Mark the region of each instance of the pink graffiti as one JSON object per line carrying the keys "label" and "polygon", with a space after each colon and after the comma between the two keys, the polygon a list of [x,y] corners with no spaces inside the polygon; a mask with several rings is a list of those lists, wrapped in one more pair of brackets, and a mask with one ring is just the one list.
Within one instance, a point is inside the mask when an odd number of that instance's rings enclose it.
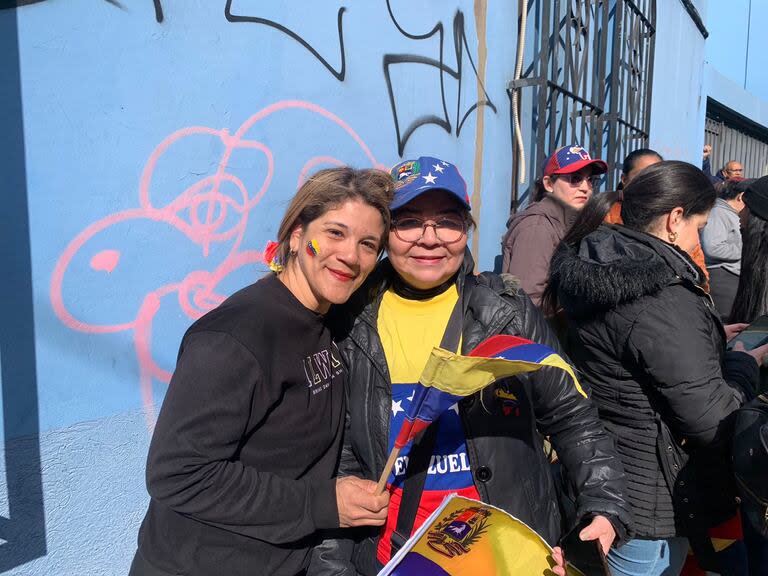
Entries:
{"label": "pink graffiti", "polygon": [[90,264],[93,269],[99,271],[104,271],[110,273],[116,268],[120,258],[120,252],[116,250],[103,250],[92,257]]}
{"label": "pink graffiti", "polygon": [[[197,126],[182,128],[164,139],[151,153],[139,181],[139,207],[111,214],[87,226],[68,244],[54,267],[50,287],[50,296],[53,310],[64,325],[73,330],[94,334],[131,332],[139,368],[140,392],[149,427],[153,427],[155,419],[152,385],[154,380],[168,383],[172,374],[157,363],[152,352],[152,334],[153,322],[164,301],[171,298],[190,319],[196,319],[222,302],[226,296],[216,290],[226,277],[242,267],[263,262],[262,251],[242,248],[247,225],[252,213],[269,189],[275,172],[275,164],[272,150],[262,142],[245,137],[247,132],[265,118],[277,113],[292,109],[304,110],[330,121],[348,134],[374,167],[385,169],[375,158],[366,144],[346,122],[326,109],[307,101],[287,100],[270,105],[250,117],[232,134],[229,130]],[[63,287],[67,271],[73,259],[87,242],[102,232],[122,223],[136,220],[148,221],[171,226],[200,248],[203,256],[208,258],[212,244],[231,242],[231,247],[221,262],[210,270],[193,270],[174,282],[159,286],[140,297],[142,301],[132,320],[120,323],[95,323],[78,319],[68,308],[64,300]],[[172,146],[188,137],[202,134],[218,138],[224,146],[215,174],[203,178],[189,186],[169,202],[161,206],[155,205],[150,196],[151,184],[158,162]],[[232,154],[239,149],[254,150],[266,159],[266,173],[255,193],[251,193],[242,180],[229,171]],[[94,254],[89,263],[93,270],[112,273],[122,258],[118,250],[106,249]],[[342,165],[343,161],[331,156],[319,155],[309,159],[300,171],[297,182],[302,183],[309,172],[321,165]],[[235,197],[222,192],[223,184],[236,191]],[[286,147],[292,152],[289,142]]]}

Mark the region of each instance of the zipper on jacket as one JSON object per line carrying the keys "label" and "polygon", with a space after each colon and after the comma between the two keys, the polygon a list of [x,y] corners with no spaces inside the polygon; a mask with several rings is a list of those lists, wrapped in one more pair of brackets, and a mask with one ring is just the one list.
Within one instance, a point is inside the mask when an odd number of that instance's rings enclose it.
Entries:
{"label": "zipper on jacket", "polygon": [[[386,360],[377,330],[366,315],[361,315],[361,321],[365,323],[378,341],[378,346],[381,351],[384,358],[384,368],[380,367],[373,356],[368,349],[363,346],[356,337],[350,334],[350,339],[362,352],[368,359],[374,369],[388,386],[387,391],[388,401],[391,405],[392,394],[391,385],[391,380],[386,364]],[[391,420],[388,413],[385,424],[385,448],[383,457],[384,459],[380,461],[378,452],[374,447],[372,434],[368,434],[369,451],[373,456],[376,479],[381,475],[385,462],[388,457],[387,450],[391,424]],[[373,412],[375,409],[375,403],[371,398],[375,384],[370,381],[366,383],[366,398],[364,398],[365,403],[368,407],[367,414],[367,418],[369,423],[373,421]]]}

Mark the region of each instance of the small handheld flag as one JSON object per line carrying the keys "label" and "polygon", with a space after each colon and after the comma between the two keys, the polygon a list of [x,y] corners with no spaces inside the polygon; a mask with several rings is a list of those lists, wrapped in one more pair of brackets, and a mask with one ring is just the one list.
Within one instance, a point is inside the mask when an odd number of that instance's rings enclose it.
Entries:
{"label": "small handheld flag", "polygon": [[378,484],[378,492],[383,491],[390,471],[400,451],[404,447],[456,402],[480,390],[500,379],[538,370],[546,366],[558,368],[566,372],[572,379],[577,390],[586,398],[586,394],[581,387],[571,366],[551,348],[520,337],[505,335],[497,335],[484,340],[467,356],[452,353],[441,348],[434,348],[422,373],[412,401],[405,416],[403,424],[394,442],[394,446]]}

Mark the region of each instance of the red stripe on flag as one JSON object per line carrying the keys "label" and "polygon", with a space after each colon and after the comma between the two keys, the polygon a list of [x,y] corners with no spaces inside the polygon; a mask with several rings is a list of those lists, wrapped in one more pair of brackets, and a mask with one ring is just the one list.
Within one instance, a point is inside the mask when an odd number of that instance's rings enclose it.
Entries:
{"label": "red stripe on flag", "polygon": [[469,353],[469,356],[476,357],[484,357],[493,358],[510,347],[533,343],[532,341],[512,335],[495,335],[483,341]]}

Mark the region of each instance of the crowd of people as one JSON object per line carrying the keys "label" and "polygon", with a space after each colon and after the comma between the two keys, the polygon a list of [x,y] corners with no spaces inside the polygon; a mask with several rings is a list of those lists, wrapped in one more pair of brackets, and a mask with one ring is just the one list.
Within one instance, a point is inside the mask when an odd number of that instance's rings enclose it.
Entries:
{"label": "crowd of people", "polygon": [[[768,356],[768,347],[725,346],[751,322],[768,311],[768,177],[746,181],[731,161],[714,178],[689,163],[666,160],[649,148],[635,151],[624,160],[620,191],[594,194],[609,166],[577,144],[556,149],[546,162],[529,207],[510,218],[502,243],[503,272],[476,274],[466,240],[475,226],[466,185],[456,165],[426,155],[397,164],[389,173],[343,167],[318,171],[301,186],[285,212],[276,241],[264,254],[272,271],[195,322],[184,335],[175,371],[157,421],[146,466],[150,505],[141,527],[131,576],[276,574],[290,576],[376,575],[450,492],[499,506],[532,527],[553,547],[552,573],[565,576],[567,559],[558,545],[564,533],[579,525],[579,537],[600,547],[614,576],[680,575],[691,551],[701,569],[737,576],[768,575],[768,526],[753,525],[758,513],[743,514],[743,557],[737,560],[712,543],[712,530],[738,517],[739,496],[731,465],[734,417],[761,392],[760,367]],[[436,346],[468,355],[484,339],[501,333],[547,345],[570,360],[580,375],[580,387],[563,371],[547,369],[495,382],[446,411],[395,462],[382,493],[376,487],[431,349]],[[505,411],[504,398],[515,398],[515,412]]]}

